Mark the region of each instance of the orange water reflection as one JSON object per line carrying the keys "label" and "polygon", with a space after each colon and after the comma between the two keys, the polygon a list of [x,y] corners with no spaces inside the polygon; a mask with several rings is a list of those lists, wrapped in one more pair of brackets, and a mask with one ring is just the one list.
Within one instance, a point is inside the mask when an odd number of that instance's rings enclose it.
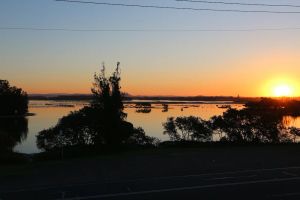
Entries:
{"label": "orange water reflection", "polygon": [[49,128],[55,125],[62,116],[66,115],[70,112],[74,110],[78,110],[83,106],[81,105],[75,105],[75,107],[64,107],[46,106],[42,106],[30,107],[29,110],[30,113],[34,113],[36,115],[28,117],[28,132],[27,139],[20,144],[15,147],[14,151],[25,153],[35,153],[41,151],[37,148],[36,143],[36,135],[37,135],[39,131]]}
{"label": "orange water reflection", "polygon": [[[213,116],[222,114],[226,109],[218,108],[218,104],[170,104],[169,107],[168,112],[163,112],[163,104],[151,104],[155,108],[151,108],[151,113],[137,113],[135,108],[126,106],[125,111],[128,115],[127,120],[133,123],[135,127],[139,126],[143,128],[147,135],[153,136],[158,138],[162,140],[166,140],[169,138],[165,135],[163,135],[163,130],[162,123],[166,121],[168,117],[173,117],[194,115],[200,117],[204,119],[208,119]],[[34,116],[28,117],[28,136],[26,140],[20,144],[16,146],[14,150],[19,152],[26,153],[32,153],[39,152],[39,150],[36,146],[36,136],[40,130],[46,129],[55,125],[62,116],[67,115],[70,111],[78,110],[88,103],[86,102],[55,102],[35,101],[30,102],[30,107],[29,112],[37,114]],[[231,105],[231,107],[236,108],[241,108],[243,105]]]}
{"label": "orange water reflection", "polygon": [[286,127],[300,127],[300,117],[286,116],[284,117],[283,118],[283,123],[285,126]]}
{"label": "orange water reflection", "polygon": [[[148,135],[156,137],[162,140],[167,140],[169,136],[163,135],[163,130],[162,123],[166,121],[168,117],[189,116],[191,115],[200,117],[207,120],[208,119],[215,115],[221,115],[226,109],[217,108],[218,104],[178,104],[176,105],[169,105],[169,109],[168,112],[162,112],[164,106],[160,105],[154,105],[155,108],[152,108],[150,113],[139,113],[135,112],[135,108],[126,108],[125,110],[128,114],[127,120],[132,123],[136,126],[141,126],[145,131]],[[241,108],[242,105],[235,104],[237,105],[231,105],[232,108]]]}

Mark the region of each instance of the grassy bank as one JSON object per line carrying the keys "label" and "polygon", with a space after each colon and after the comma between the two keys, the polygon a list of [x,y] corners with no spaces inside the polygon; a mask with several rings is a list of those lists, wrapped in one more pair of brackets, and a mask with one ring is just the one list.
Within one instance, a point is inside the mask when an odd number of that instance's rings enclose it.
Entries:
{"label": "grassy bank", "polygon": [[250,152],[253,150],[260,149],[267,150],[276,149],[300,151],[300,143],[245,143],[211,142],[204,143],[202,142],[175,142],[167,141],[159,144],[159,146],[133,146],[125,145],[116,147],[116,146],[89,147],[87,146],[79,147],[75,147],[56,149],[48,152],[44,152],[33,154],[24,154],[12,152],[2,153],[0,155],[0,161],[1,165],[14,165],[36,163],[44,162],[49,161],[56,161],[78,159],[93,159],[94,157],[111,156],[133,155],[146,153],[157,154],[164,152],[191,151],[200,152],[207,151],[224,150],[233,152],[238,149],[241,150],[246,150]]}

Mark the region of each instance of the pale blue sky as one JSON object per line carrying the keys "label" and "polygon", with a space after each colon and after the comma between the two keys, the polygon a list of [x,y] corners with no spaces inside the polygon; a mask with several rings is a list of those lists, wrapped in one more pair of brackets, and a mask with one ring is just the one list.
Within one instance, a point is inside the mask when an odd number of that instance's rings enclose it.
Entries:
{"label": "pale blue sky", "polygon": [[[0,30],[0,78],[9,80],[31,93],[63,92],[70,93],[87,93],[91,84],[93,73],[98,70],[101,63],[105,62],[110,70],[118,60],[122,63],[123,83],[123,90],[133,94],[224,95],[235,95],[239,94],[247,96],[268,95],[261,89],[273,79],[287,79],[294,83],[297,82],[296,74],[300,74],[300,30],[240,32],[72,32],[48,31]],[[118,7],[95,5],[74,4],[49,0],[0,0],[0,27],[66,28],[71,29],[243,29],[300,27],[300,14],[235,13],[223,12],[164,10],[160,9]],[[196,3],[183,3],[170,0],[94,0],[99,2],[130,3],[152,5],[165,5],[181,7],[209,8],[222,9],[228,8],[248,10],[260,10],[300,11],[300,8],[263,8],[252,6],[235,6],[211,5]],[[287,3],[300,5],[300,1],[262,0],[239,0],[233,1],[225,0],[229,2],[251,2],[276,4]]]}

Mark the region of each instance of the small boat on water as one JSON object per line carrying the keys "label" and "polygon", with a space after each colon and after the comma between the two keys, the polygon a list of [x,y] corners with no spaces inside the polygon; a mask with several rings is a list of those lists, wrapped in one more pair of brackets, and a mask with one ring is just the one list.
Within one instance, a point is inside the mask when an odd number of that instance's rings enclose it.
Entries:
{"label": "small boat on water", "polygon": [[227,109],[231,108],[231,105],[217,105],[217,107],[223,109]]}

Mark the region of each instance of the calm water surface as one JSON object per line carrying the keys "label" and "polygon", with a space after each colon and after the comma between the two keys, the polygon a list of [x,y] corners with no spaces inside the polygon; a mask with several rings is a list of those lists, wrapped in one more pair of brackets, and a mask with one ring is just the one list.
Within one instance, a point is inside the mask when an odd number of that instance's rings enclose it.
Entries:
{"label": "calm water surface", "polygon": [[[128,115],[127,120],[133,123],[135,127],[139,126],[143,128],[147,135],[154,136],[162,140],[166,140],[169,138],[165,135],[163,135],[163,130],[162,123],[166,121],[168,117],[187,116],[191,115],[198,116],[204,119],[208,119],[215,115],[221,115],[226,109],[217,107],[221,102],[214,102],[216,103],[208,104],[170,104],[168,112],[162,112],[163,108],[162,104],[152,104],[153,107],[150,113],[137,113],[135,108],[132,107],[135,105],[126,105],[125,111]],[[25,153],[35,153],[40,152],[36,145],[36,135],[42,130],[54,126],[62,116],[67,115],[70,111],[78,110],[89,103],[87,102],[78,102],[68,101],[64,102],[48,101],[30,101],[29,111],[36,115],[28,117],[28,133],[26,138],[20,143],[15,146],[14,151]],[[242,108],[242,105],[234,104],[230,104],[234,108]]]}

